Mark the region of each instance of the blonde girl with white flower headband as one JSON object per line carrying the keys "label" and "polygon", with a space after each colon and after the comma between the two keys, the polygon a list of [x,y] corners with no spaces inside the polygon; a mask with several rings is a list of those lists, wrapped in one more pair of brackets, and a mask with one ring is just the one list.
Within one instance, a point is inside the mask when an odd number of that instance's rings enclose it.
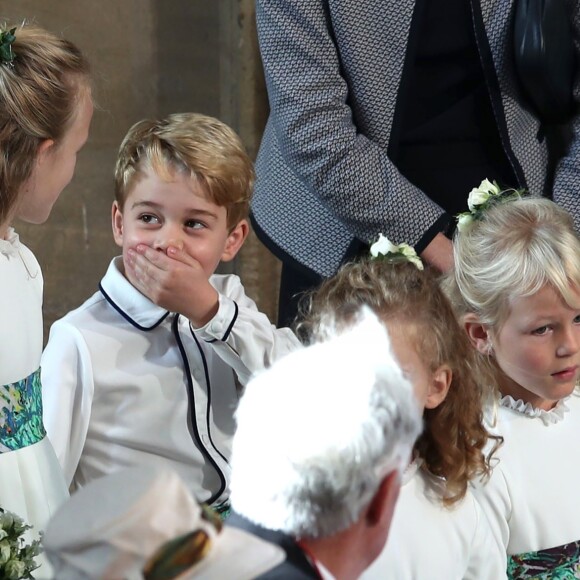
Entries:
{"label": "blonde girl with white flower headband", "polygon": [[580,568],[580,504],[576,501],[580,471],[580,398],[576,390],[580,369],[580,243],[568,213],[547,199],[519,198],[493,204],[454,238],[455,271],[446,282],[447,289],[479,359],[479,376],[497,390],[496,400],[489,410],[490,429],[504,440],[490,479],[477,485],[476,494],[507,554],[509,578],[575,578]]}
{"label": "blonde girl with white flower headband", "polygon": [[[421,580],[428,578],[498,580],[505,577],[505,558],[492,536],[487,521],[469,489],[469,483],[473,478],[489,476],[491,459],[482,451],[489,443],[487,432],[482,423],[482,393],[474,380],[471,364],[473,353],[446,297],[440,288],[436,274],[430,269],[425,270],[411,248],[404,244],[396,246],[382,236],[370,251],[378,258],[346,264],[334,277],[327,280],[312,294],[299,331],[316,338],[319,325],[329,311],[347,326],[363,304],[370,307],[379,317],[388,329],[395,355],[404,372],[412,382],[424,411],[424,431],[414,447],[414,458],[404,474],[400,497],[387,544],[377,561],[363,574],[362,578],[388,580]],[[495,438],[490,446],[499,444]]]}

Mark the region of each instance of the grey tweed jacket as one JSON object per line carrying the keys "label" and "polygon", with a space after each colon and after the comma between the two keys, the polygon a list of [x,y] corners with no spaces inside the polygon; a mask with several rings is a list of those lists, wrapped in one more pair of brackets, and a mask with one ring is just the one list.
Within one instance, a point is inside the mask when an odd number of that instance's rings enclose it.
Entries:
{"label": "grey tweed jacket", "polygon": [[[443,215],[442,209],[399,173],[387,154],[415,0],[257,0],[257,19],[259,42],[266,78],[271,111],[257,161],[257,179],[252,210],[257,225],[279,249],[323,276],[333,275],[354,239],[372,241],[381,232],[397,243],[417,244]],[[537,119],[523,106],[514,77],[511,42],[511,17],[514,0],[471,0],[476,39],[502,142],[520,184],[538,196],[546,192],[547,151]],[[554,200],[572,213],[578,229],[580,225],[580,140],[575,137],[568,153],[558,164],[552,193]],[[578,33],[580,0],[569,0]],[[579,132],[579,118],[573,120],[574,137]],[[576,97],[580,96],[580,82],[575,82]]]}

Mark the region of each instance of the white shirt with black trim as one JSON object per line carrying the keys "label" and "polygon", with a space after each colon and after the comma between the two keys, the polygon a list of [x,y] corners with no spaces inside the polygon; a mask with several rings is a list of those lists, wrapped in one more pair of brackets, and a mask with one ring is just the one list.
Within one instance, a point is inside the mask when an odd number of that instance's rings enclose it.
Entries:
{"label": "white shirt with black trim", "polygon": [[44,422],[69,484],[74,490],[95,479],[124,467],[147,464],[168,466],[176,470],[199,501],[220,503],[229,497],[231,439],[234,432],[234,415],[241,389],[253,373],[301,345],[290,329],[276,329],[245,294],[240,278],[233,275],[214,275],[209,280],[219,293],[219,310],[213,319],[201,329],[192,329],[188,319],[157,306],[130,284],[119,269],[121,258],[114,258],[96,293],[81,306],[53,324],[42,360]]}

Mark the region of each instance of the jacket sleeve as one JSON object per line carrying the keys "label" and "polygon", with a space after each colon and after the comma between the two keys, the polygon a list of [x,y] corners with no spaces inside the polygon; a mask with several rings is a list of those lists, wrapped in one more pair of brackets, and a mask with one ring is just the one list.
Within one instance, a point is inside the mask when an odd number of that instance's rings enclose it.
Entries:
{"label": "jacket sleeve", "polygon": [[259,311],[254,301],[247,296],[239,277],[232,275],[227,276],[213,276],[210,281],[219,293],[219,308],[217,314],[203,327],[192,330],[198,338],[210,344],[221,359],[234,369],[241,384],[245,386],[253,374],[268,367],[275,361],[293,350],[301,347],[301,343],[289,328],[278,329],[272,325],[266,315]]}
{"label": "jacket sleeve", "polygon": [[[341,64],[326,0],[258,0],[256,10],[259,41],[271,110],[269,123],[272,127],[285,162],[308,188],[326,204],[360,240],[372,241],[380,231],[398,243],[402,241],[416,245],[428,230],[448,219],[440,207],[401,175],[388,157],[386,149],[367,135],[362,127],[357,126],[356,115],[351,106],[358,96],[350,94],[353,89],[341,73]],[[353,2],[353,26],[357,25],[355,19],[371,19],[373,15],[363,2],[358,10]],[[385,56],[374,54],[369,40],[368,61]]]}
{"label": "jacket sleeve", "polygon": [[580,181],[580,108],[578,104],[580,100],[580,68],[578,64],[580,60],[580,2],[569,0],[568,2],[573,21],[575,43],[576,47],[576,69],[573,89],[576,106],[576,113],[572,120],[572,127],[571,143],[565,156],[559,161],[555,174],[552,194],[553,200],[565,209],[572,215],[576,231],[580,233],[580,196],[578,188]]}
{"label": "jacket sleeve", "polygon": [[43,415],[46,430],[64,472],[65,479],[70,488],[86,441],[94,390],[94,385],[91,360],[85,343],[80,332],[62,320],[55,323],[51,329],[48,343],[42,355],[41,374],[43,389]]}

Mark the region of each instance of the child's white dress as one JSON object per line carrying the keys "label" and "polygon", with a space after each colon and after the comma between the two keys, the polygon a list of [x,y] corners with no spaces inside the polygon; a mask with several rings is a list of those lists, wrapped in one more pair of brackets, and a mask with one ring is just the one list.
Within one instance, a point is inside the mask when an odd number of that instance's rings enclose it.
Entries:
{"label": "child's white dress", "polygon": [[[7,240],[0,240],[0,468],[0,507],[17,514],[38,531],[43,530],[49,518],[69,495],[60,466],[43,426],[40,369],[43,330],[42,319],[42,302],[43,280],[39,264],[30,250],[20,242],[17,234],[10,228]],[[35,578],[44,577],[40,570],[35,573]]]}
{"label": "child's white dress", "polygon": [[360,577],[364,580],[500,580],[505,578],[506,558],[492,532],[483,511],[469,490],[463,499],[450,508],[445,508],[437,496],[437,488],[442,484],[439,480],[420,469],[418,463],[414,461],[404,473],[401,490],[386,545],[379,557]]}
{"label": "child's white dress", "polygon": [[580,472],[580,397],[575,392],[549,412],[534,408],[529,404],[506,397],[501,400],[497,415],[497,424],[491,429],[504,437],[504,443],[495,455],[499,460],[487,485],[478,486],[475,493],[497,535],[505,547],[508,557],[508,577],[521,579],[530,578],[580,578],[580,502],[578,498],[578,476]]}

